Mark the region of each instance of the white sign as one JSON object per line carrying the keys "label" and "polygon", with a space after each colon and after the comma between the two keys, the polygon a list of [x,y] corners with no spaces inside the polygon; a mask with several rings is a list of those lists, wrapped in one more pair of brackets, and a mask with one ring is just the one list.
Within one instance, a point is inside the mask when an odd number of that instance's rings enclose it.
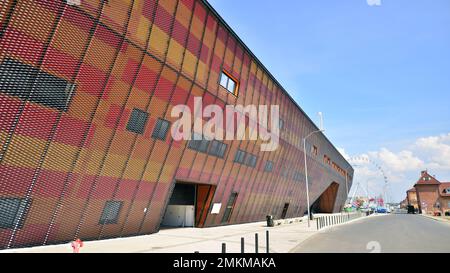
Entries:
{"label": "white sign", "polygon": [[221,206],[221,203],[214,203],[211,211],[211,214],[219,214]]}
{"label": "white sign", "polygon": [[67,4],[70,5],[80,6],[81,4],[81,0],[67,0]]}

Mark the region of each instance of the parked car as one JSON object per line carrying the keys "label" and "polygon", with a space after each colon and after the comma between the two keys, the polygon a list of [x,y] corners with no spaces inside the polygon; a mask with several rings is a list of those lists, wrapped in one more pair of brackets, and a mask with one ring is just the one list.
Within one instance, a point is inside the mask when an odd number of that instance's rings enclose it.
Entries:
{"label": "parked car", "polygon": [[407,213],[410,214],[415,214],[416,211],[414,207],[415,206],[409,205],[407,207]]}
{"label": "parked car", "polygon": [[382,207],[378,207],[380,208],[377,208],[376,212],[379,213],[387,213],[387,209]]}

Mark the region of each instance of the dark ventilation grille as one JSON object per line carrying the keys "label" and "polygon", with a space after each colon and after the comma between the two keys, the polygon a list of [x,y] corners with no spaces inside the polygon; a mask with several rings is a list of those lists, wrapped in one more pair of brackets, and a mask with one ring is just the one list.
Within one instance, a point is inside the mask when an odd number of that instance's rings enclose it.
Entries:
{"label": "dark ventilation grille", "polygon": [[168,130],[170,126],[170,122],[166,120],[162,119],[158,119],[155,126],[153,133],[152,132],[152,137],[157,139],[164,140],[166,139],[166,137]]}
{"label": "dark ventilation grille", "polygon": [[117,223],[120,211],[122,207],[123,202],[121,201],[107,201],[104,207],[99,223],[102,224],[113,224]]}
{"label": "dark ventilation grille", "polygon": [[229,221],[235,204],[237,197],[238,193],[234,192],[230,195],[222,220],[222,223],[228,222]]}
{"label": "dark ventilation grille", "polygon": [[213,140],[210,146],[209,153],[209,154],[223,158],[227,145],[219,141],[215,140]]}
{"label": "dark ventilation grille", "polygon": [[127,126],[127,130],[138,134],[143,134],[145,129],[145,126],[147,122],[148,118],[148,113],[138,109],[133,109],[129,120]]}
{"label": "dark ventilation grille", "polygon": [[271,161],[267,161],[265,166],[264,171],[268,172],[272,172],[273,168],[273,162]]}
{"label": "dark ventilation grille", "polygon": [[20,198],[0,198],[0,229],[9,229],[20,228],[22,227],[31,202],[27,201],[26,199]]}
{"label": "dark ventilation grille", "polygon": [[0,88],[1,92],[40,104],[63,111],[66,111],[71,97],[75,89],[75,85],[70,83],[65,80],[47,73],[39,70],[31,66],[9,58],[6,58],[0,65]]}

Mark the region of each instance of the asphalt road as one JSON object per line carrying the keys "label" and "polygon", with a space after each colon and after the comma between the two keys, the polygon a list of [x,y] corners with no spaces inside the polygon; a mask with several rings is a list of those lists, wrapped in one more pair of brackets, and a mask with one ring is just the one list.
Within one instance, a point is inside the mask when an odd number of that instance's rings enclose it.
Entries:
{"label": "asphalt road", "polygon": [[391,214],[384,216],[376,216],[364,218],[357,221],[323,230],[300,244],[292,252],[334,253],[348,252],[353,253],[390,253],[407,252],[420,253],[439,252],[450,253],[450,223],[439,221],[418,215],[398,214]]}

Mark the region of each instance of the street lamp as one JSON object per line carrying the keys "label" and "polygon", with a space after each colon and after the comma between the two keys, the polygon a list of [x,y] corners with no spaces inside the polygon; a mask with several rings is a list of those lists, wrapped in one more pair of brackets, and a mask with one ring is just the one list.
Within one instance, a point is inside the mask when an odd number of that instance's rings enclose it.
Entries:
{"label": "street lamp", "polygon": [[323,132],[326,130],[317,130],[312,132],[305,137],[303,139],[304,156],[305,172],[305,182],[306,186],[307,204],[307,208],[308,218],[307,223],[308,221],[308,227],[310,227],[310,210],[309,191],[307,167],[306,147],[306,140],[312,135],[316,133]]}

